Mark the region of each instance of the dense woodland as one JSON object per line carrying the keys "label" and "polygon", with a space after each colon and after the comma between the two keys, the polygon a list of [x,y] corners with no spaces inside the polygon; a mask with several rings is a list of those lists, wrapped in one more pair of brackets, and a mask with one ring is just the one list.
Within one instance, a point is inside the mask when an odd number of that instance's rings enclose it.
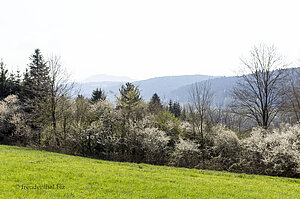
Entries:
{"label": "dense woodland", "polygon": [[214,94],[211,90],[209,81],[196,82],[190,92],[189,103],[181,104],[171,99],[167,104],[162,103],[159,97],[155,92],[149,102],[142,99],[139,88],[130,83],[122,85],[114,102],[107,100],[105,91],[100,88],[93,91],[91,98],[86,98],[76,91],[61,63],[59,57],[53,56],[46,60],[37,48],[29,58],[27,70],[23,73],[8,71],[4,62],[0,61],[0,144],[9,144],[49,150],[64,153],[116,161],[121,161],[193,168],[219,170],[248,173],[293,177],[300,177],[300,109],[300,75],[297,69],[288,69],[285,61],[273,46],[259,45],[251,50],[248,58],[242,59],[244,71],[241,72],[241,80],[231,91],[232,102],[228,107],[220,107],[213,103]]}

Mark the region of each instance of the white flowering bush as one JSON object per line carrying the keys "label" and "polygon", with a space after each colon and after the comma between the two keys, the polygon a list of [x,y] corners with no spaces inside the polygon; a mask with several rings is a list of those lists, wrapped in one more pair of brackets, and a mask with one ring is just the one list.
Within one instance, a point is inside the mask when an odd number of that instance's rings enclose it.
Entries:
{"label": "white flowering bush", "polygon": [[208,168],[216,170],[229,170],[229,169],[233,164],[237,162],[239,154],[240,154],[240,141],[236,134],[232,131],[231,131],[220,125],[219,125],[212,127],[211,134],[211,138],[213,142],[213,145],[210,150],[210,156],[211,156],[208,160]]}
{"label": "white flowering bush", "polygon": [[144,161],[148,163],[155,164],[161,164],[166,163],[168,155],[170,149],[168,145],[170,139],[166,134],[165,132],[160,130],[156,128],[145,128],[144,130],[140,130],[138,133],[138,137],[139,141],[141,144],[142,149],[144,153]]}
{"label": "white flowering bush", "polygon": [[198,166],[200,164],[201,160],[201,154],[199,148],[198,150],[199,145],[190,140],[185,140],[181,138],[179,138],[179,142],[175,145],[175,149],[171,157],[171,161],[170,164],[174,166],[183,167],[193,168]]}
{"label": "white flowering bush", "polygon": [[160,130],[164,131],[166,134],[166,135],[170,137],[169,146],[174,148],[175,144],[178,142],[179,136],[182,132],[182,129],[180,125],[180,120],[174,116],[175,115],[167,111],[163,111],[158,114],[156,118],[156,122],[155,127],[156,127]]}
{"label": "white flowering bush", "polygon": [[106,100],[100,100],[95,103],[90,105],[89,110],[89,115],[90,121],[96,121],[100,118],[103,118],[107,116],[108,115],[115,115],[116,113],[116,111],[113,104],[110,102]]}
{"label": "white flowering bush", "polygon": [[[233,132],[220,125],[215,126],[210,128],[205,128],[204,135],[204,147],[201,146],[202,143],[199,136],[199,132],[193,132],[192,125],[187,122],[181,122],[182,136],[179,141],[176,145],[174,153],[172,155],[171,164],[177,166],[187,167],[194,168],[201,168],[219,170],[229,170],[230,166],[237,161],[240,150],[240,142],[236,134]],[[193,134],[196,133],[196,136]]]}
{"label": "white flowering bush", "polygon": [[89,113],[85,123],[77,122],[73,122],[70,132],[67,138],[67,144],[71,151],[73,151],[77,154],[93,156],[103,159],[110,159],[114,160],[116,157],[116,151],[118,147],[119,143],[119,138],[121,122],[121,115],[119,111],[115,110],[114,106],[110,102],[106,101],[98,101],[98,102],[90,106]]}
{"label": "white flowering bush", "polygon": [[193,127],[189,122],[185,121],[182,121],[184,122],[181,122],[182,133],[181,136],[187,139],[192,139],[197,136],[194,135],[193,129]]}
{"label": "white flowering bush", "polygon": [[99,158],[104,159],[115,159],[119,142],[119,138],[116,133],[116,129],[112,128],[106,128],[108,127],[102,119],[97,120],[99,121],[94,122],[86,129],[85,130],[85,141],[86,149],[88,149],[87,153],[89,153]]}
{"label": "white flowering bush", "polygon": [[30,141],[29,138],[30,134],[30,130],[25,121],[25,114],[22,109],[22,107],[18,98],[16,95],[8,95],[4,100],[0,101],[0,143],[9,144],[14,143],[25,144]]}
{"label": "white flowering bush", "polygon": [[238,170],[249,173],[261,174],[270,175],[292,177],[300,177],[300,125],[296,125],[292,126],[286,125],[280,130],[268,131],[264,129],[260,128],[256,128],[251,132],[251,136],[243,140],[242,143],[243,152],[241,156],[240,162],[238,164]]}
{"label": "white flowering bush", "polygon": [[124,130],[120,140],[120,155],[124,159],[120,159],[123,161],[138,162],[142,162],[154,164],[165,164],[167,161],[167,157],[170,152],[170,148],[168,145],[171,138],[165,134],[167,133],[155,127],[155,117],[149,116],[145,117],[141,120],[136,122],[136,121],[129,120],[126,126],[123,130]]}

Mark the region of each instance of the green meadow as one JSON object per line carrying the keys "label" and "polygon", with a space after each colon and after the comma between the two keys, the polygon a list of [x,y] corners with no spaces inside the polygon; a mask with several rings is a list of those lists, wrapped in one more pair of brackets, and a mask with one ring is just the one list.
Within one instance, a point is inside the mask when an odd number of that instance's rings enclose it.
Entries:
{"label": "green meadow", "polygon": [[300,198],[300,179],[294,179],[264,176],[250,175],[213,171],[179,168],[141,164],[112,162],[55,153],[11,146],[0,145],[0,198],[281,198]]}

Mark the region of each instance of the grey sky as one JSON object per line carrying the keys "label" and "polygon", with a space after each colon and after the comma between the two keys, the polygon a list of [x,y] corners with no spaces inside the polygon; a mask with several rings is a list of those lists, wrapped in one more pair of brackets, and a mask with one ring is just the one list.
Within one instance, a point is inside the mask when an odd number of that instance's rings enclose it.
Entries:
{"label": "grey sky", "polygon": [[64,65],[75,79],[82,79],[94,74],[126,75],[136,79],[142,79],[156,76],[194,74],[225,75],[234,75],[240,64],[239,58],[243,55],[247,55],[252,46],[261,42],[275,45],[281,53],[291,61],[295,61],[300,58],[300,28],[299,24],[300,14],[298,1],[284,0],[280,1],[258,0],[213,0],[207,1],[171,0],[131,1],[63,0],[0,0],[0,56],[9,68],[15,69],[19,67],[23,71],[28,62],[28,58],[35,48],[39,48],[46,57],[52,54],[60,55]]}

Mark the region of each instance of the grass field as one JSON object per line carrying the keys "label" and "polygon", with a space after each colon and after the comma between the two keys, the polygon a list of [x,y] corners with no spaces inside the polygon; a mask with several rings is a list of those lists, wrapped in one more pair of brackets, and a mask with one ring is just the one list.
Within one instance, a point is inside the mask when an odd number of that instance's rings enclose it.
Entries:
{"label": "grass field", "polygon": [[141,164],[111,162],[54,153],[23,148],[0,145],[0,198],[282,198],[300,198],[300,180],[296,179],[249,175],[221,172],[208,171]]}

